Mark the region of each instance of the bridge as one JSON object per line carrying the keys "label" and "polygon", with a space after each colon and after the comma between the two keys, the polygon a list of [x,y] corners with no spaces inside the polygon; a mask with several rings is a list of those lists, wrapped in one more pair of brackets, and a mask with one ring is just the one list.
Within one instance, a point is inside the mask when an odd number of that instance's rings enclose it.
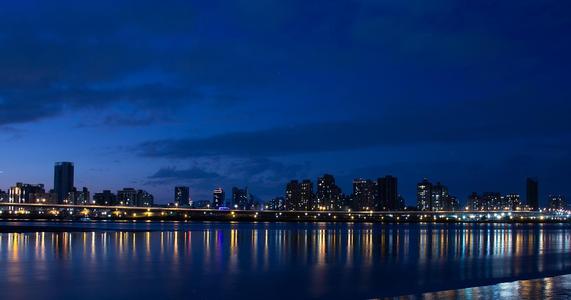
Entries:
{"label": "bridge", "polygon": [[564,211],[434,211],[295,211],[253,210],[237,210],[197,209],[185,207],[162,207],[158,206],[148,207],[85,205],[51,204],[42,203],[0,203],[0,219],[66,219],[119,220],[178,220],[182,221],[199,220],[228,221],[303,221],[356,222],[515,222],[571,222],[571,212]]}

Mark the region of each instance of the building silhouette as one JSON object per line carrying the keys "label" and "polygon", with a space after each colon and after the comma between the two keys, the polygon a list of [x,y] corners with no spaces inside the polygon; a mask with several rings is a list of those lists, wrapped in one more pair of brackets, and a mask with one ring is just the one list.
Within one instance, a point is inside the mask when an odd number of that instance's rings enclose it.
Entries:
{"label": "building silhouette", "polygon": [[190,199],[190,188],[187,186],[178,186],[174,188],[174,202],[176,206],[191,206]]}
{"label": "building silhouette", "polygon": [[417,184],[417,208],[421,211],[431,211],[432,209],[432,183],[428,181],[429,180],[425,178],[423,181]]}
{"label": "building silhouette", "polygon": [[213,197],[212,206],[213,208],[217,208],[224,207],[225,205],[225,193],[224,191],[220,186],[213,191]]}
{"label": "building silhouette", "polygon": [[268,210],[285,210],[285,198],[283,197],[276,197],[267,202],[265,208]]}
{"label": "building silhouette", "polygon": [[62,204],[73,190],[74,186],[74,164],[71,162],[56,162],[54,169],[54,189],[56,196],[57,203]]}
{"label": "building silhouette", "polygon": [[232,190],[232,208],[244,210],[249,210],[253,208],[253,200],[248,191],[248,187],[244,188],[233,187]]}
{"label": "building silhouette", "polygon": [[553,195],[553,194],[548,196],[548,198],[549,208],[555,210],[566,210],[567,208],[567,204],[565,196],[561,195]]}
{"label": "building silhouette", "polygon": [[1,190],[0,191],[0,202],[8,202],[9,197],[9,193],[5,191]]}
{"label": "building silhouette", "polygon": [[375,207],[377,207],[377,187],[375,182],[371,180],[367,179],[358,178],[353,180],[353,190],[352,199],[353,205],[355,210],[362,211],[370,211],[375,210]]}
{"label": "building silhouette", "polygon": [[312,208],[314,210],[337,210],[341,209],[342,205],[341,200],[341,190],[336,184],[334,176],[326,174],[318,178],[317,183],[317,190],[314,204]]}
{"label": "building silhouette", "polygon": [[401,205],[399,200],[398,187],[398,182],[397,178],[393,176],[388,175],[378,179],[377,182],[377,202],[375,206],[375,210],[381,210],[398,211],[404,209],[404,205]]}
{"label": "building silhouette", "polygon": [[110,206],[118,204],[117,203],[117,199],[116,195],[109,190],[105,190],[100,193],[95,193],[93,196],[93,201],[94,201],[96,205],[106,206]]}
{"label": "building silhouette", "polygon": [[307,179],[306,179],[301,182],[300,187],[300,202],[298,208],[298,210],[311,210],[313,206],[315,195],[313,191],[313,184],[311,180]]}
{"label": "building silhouette", "polygon": [[117,199],[118,203],[117,204],[121,206],[135,206],[138,192],[133,188],[125,188],[123,189],[118,191],[117,194]]}
{"label": "building silhouette", "polygon": [[539,210],[539,188],[537,179],[531,178],[527,178],[526,183],[527,205],[528,205],[530,209],[535,211]]}
{"label": "building silhouette", "polygon": [[431,191],[431,209],[429,210],[436,211],[442,211],[447,210],[448,206],[449,206],[447,202],[449,201],[449,193],[448,188],[438,181],[437,184],[432,186]]}
{"label": "building silhouette", "polygon": [[298,180],[292,180],[286,185],[285,196],[285,209],[288,210],[300,210],[301,204],[301,188],[300,184]]}
{"label": "building silhouette", "polygon": [[91,195],[88,189],[89,188],[83,187],[82,190],[78,190],[74,187],[72,192],[68,194],[68,196],[64,201],[64,202],[77,205],[85,205],[92,204],[90,196]]}
{"label": "building silhouette", "polygon": [[16,185],[10,188],[9,192],[8,203],[44,203],[49,202],[46,198],[45,188],[43,184],[36,184],[16,183]]}

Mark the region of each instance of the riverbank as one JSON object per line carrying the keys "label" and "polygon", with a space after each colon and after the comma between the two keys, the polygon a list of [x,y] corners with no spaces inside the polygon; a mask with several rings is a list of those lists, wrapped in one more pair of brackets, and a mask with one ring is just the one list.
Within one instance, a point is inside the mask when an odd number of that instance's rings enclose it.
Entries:
{"label": "riverbank", "polygon": [[426,293],[419,295],[410,295],[397,298],[401,299],[465,299],[469,298],[484,299],[567,299],[571,298],[571,286],[567,283],[571,281],[571,274],[554,274],[547,277],[539,278],[528,278],[488,285]]}

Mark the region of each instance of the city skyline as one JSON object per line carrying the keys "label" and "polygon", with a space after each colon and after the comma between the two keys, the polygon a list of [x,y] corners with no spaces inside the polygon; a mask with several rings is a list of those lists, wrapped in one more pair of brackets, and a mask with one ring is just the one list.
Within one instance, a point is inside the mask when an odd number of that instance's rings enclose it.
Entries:
{"label": "city skyline", "polygon": [[[197,199],[207,199],[213,187],[249,186],[262,199],[281,193],[283,183],[293,178],[316,178],[324,173],[336,174],[340,186],[347,191],[356,177],[373,178],[389,173],[399,178],[406,201],[414,198],[414,186],[421,177],[437,178],[448,185],[451,193],[463,197],[475,190],[527,193],[521,183],[526,177],[537,177],[542,183],[542,191],[570,194],[571,158],[569,151],[571,92],[565,81],[570,43],[566,37],[567,4],[548,6],[537,3],[495,3],[485,8],[455,1],[439,3],[365,2],[267,3],[251,1],[247,4],[194,3],[181,1],[157,8],[145,0],[134,8],[124,1],[102,1],[87,3],[64,1],[48,4],[32,0],[5,3],[0,15],[4,29],[1,33],[0,135],[4,160],[0,163],[0,187],[20,181],[50,183],[52,161],[72,161],[82,166],[77,172],[78,186],[90,186],[92,190],[119,189],[125,186],[140,186],[162,199],[171,198],[173,185],[192,185]],[[20,18],[24,11],[31,18]]]}
{"label": "city skyline", "polygon": [[571,1],[251,0],[20,0],[1,2],[0,13],[0,287],[3,298],[61,300],[138,299],[390,299],[394,298],[443,299],[524,299],[571,298],[571,216],[571,86],[568,81],[571,62]]}
{"label": "city skyline", "polygon": [[[368,179],[360,177],[352,179],[352,189],[346,192],[342,189],[332,174],[324,174],[316,179],[292,179],[283,186],[282,193],[263,200],[250,192],[248,187],[231,186],[231,199],[226,199],[226,189],[220,185],[211,190],[210,199],[195,198],[194,205],[190,186],[176,185],[171,199],[156,199],[154,195],[144,190],[131,187],[122,187],[115,193],[109,189],[94,192],[93,197],[87,187],[75,187],[75,164],[71,162],[56,162],[54,165],[53,188],[49,189],[44,183],[17,182],[5,191],[0,187],[0,202],[29,203],[89,204],[104,205],[141,206],[165,205],[219,208],[227,206],[232,209],[251,210],[263,209],[272,206],[277,210],[350,210],[396,211],[412,208],[424,211],[488,210],[524,209],[524,206],[532,210],[543,208],[567,208],[566,195],[549,191],[543,197],[537,178],[526,177],[525,193],[490,191],[473,191],[464,198],[452,194],[447,186],[438,181],[432,182],[426,177],[416,184],[416,192],[413,200],[406,201],[399,190],[398,177],[389,175]],[[11,195],[16,190],[17,196]],[[276,201],[282,202],[278,207]]]}

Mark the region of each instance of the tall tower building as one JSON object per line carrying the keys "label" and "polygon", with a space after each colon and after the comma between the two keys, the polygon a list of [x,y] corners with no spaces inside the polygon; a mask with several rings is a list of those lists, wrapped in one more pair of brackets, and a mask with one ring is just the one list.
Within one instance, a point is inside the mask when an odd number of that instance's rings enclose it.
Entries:
{"label": "tall tower building", "polygon": [[74,185],[74,164],[71,162],[56,162],[54,170],[54,190],[56,194],[57,199],[57,203],[61,204],[68,197],[69,193],[73,191]]}
{"label": "tall tower building", "polygon": [[396,177],[388,175],[377,180],[378,198],[376,210],[383,210],[396,211],[404,209],[404,207],[402,207],[398,198],[398,181]]}
{"label": "tall tower building", "polygon": [[213,204],[212,202],[213,208],[217,208],[224,207],[225,201],[225,193],[223,189],[219,187],[220,188],[216,188],[213,192]]}
{"label": "tall tower building", "polygon": [[232,202],[233,208],[237,209],[246,210],[252,209],[253,203],[252,203],[250,195],[247,187],[243,189],[237,187],[233,187],[232,190]]}
{"label": "tall tower building", "polygon": [[176,186],[174,192],[174,201],[175,205],[180,206],[189,206],[191,205],[190,200],[190,188],[187,186]]}
{"label": "tall tower building", "polygon": [[436,211],[441,211],[446,210],[449,205],[448,206],[449,197],[448,188],[440,183],[439,181],[436,185],[432,186],[431,193],[431,210]]}
{"label": "tall tower building", "polygon": [[285,194],[285,209],[288,210],[299,210],[300,205],[301,201],[301,188],[300,184],[298,180],[292,180],[287,184]]}
{"label": "tall tower building", "polygon": [[530,208],[535,211],[539,210],[539,190],[538,183],[537,179],[531,178],[527,178],[526,184],[527,198],[527,203]]}
{"label": "tall tower building", "polygon": [[311,180],[307,179],[302,181],[300,185],[301,201],[299,206],[299,210],[310,210],[313,205],[315,195],[313,191],[313,184]]}
{"label": "tall tower building", "polygon": [[318,178],[317,185],[317,190],[315,202],[312,208],[314,210],[337,210],[342,207],[341,198],[341,190],[336,184],[333,175],[326,174]]}
{"label": "tall tower building", "polygon": [[371,180],[358,178],[353,180],[353,205],[356,210],[363,211],[368,211],[375,210],[376,203],[377,197],[376,186],[375,182]]}
{"label": "tall tower building", "polygon": [[417,206],[419,210],[424,211],[431,211],[432,209],[432,184],[425,178],[423,181],[417,184]]}

